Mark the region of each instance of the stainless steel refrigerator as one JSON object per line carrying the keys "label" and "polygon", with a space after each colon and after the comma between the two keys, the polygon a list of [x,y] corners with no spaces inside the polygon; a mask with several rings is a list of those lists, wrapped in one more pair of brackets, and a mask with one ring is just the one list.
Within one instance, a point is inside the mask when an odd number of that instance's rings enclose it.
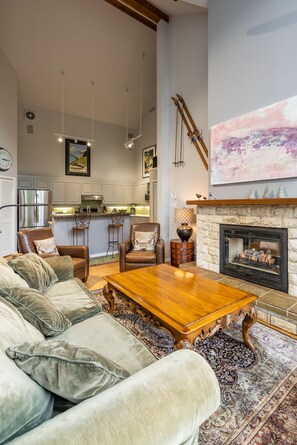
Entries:
{"label": "stainless steel refrigerator", "polygon": [[51,220],[52,206],[52,192],[47,190],[18,190],[18,225],[19,229],[21,228],[40,227],[44,227],[50,225],[47,223]]}

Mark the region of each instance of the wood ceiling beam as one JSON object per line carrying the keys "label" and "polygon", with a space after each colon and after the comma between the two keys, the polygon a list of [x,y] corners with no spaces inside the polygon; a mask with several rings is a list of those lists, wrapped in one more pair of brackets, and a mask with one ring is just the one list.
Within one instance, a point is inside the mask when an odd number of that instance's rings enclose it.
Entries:
{"label": "wood ceiling beam", "polygon": [[157,29],[156,24],[162,19],[169,23],[169,17],[153,5],[146,0],[104,0],[108,3],[117,8],[128,15],[156,31]]}

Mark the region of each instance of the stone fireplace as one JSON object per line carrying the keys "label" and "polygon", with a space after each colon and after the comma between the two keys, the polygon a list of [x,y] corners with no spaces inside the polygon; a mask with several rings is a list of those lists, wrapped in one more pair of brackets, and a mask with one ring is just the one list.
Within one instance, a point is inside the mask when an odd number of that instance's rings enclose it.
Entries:
{"label": "stone fireplace", "polygon": [[[297,297],[297,199],[293,198],[276,198],[274,199],[258,199],[226,200],[186,201],[190,205],[197,205],[197,215],[196,228],[197,232],[196,241],[196,266],[216,272],[220,272],[220,268],[222,253],[222,245],[220,245],[220,225],[253,227],[255,228],[284,229],[287,234],[287,251],[282,261],[286,263],[287,276],[285,279],[287,286],[278,289]],[[276,249],[275,243],[267,247],[269,241],[267,238],[266,243],[267,250]],[[269,283],[265,283],[266,286],[269,287]]]}

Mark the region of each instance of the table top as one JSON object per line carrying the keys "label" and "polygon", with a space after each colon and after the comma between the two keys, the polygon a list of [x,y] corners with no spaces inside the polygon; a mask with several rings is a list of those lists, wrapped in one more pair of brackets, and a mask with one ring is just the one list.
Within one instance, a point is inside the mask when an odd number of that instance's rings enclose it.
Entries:
{"label": "table top", "polygon": [[180,332],[191,332],[217,319],[249,304],[255,300],[256,296],[241,290],[191,273],[166,264],[147,267],[103,277],[110,286],[121,292],[160,319]]}

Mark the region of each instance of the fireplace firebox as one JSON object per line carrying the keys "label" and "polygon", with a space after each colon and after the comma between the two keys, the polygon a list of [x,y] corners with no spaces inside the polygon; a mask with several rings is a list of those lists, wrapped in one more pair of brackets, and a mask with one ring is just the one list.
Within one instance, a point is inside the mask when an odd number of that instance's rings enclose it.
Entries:
{"label": "fireplace firebox", "polygon": [[220,225],[220,272],[231,276],[236,277],[274,289],[279,290],[284,292],[288,292],[288,252],[287,229],[229,225]]}

